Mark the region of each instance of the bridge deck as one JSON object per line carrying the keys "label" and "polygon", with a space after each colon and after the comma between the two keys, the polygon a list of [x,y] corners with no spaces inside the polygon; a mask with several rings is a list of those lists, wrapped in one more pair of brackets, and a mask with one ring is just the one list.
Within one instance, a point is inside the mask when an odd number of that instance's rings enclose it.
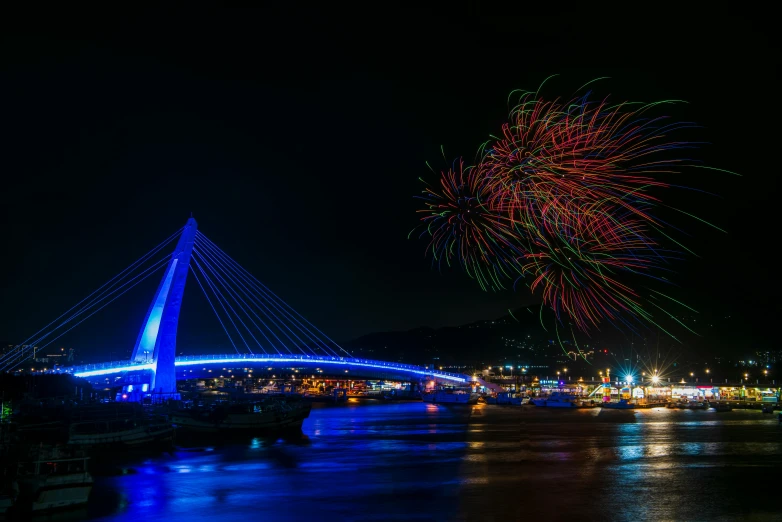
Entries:
{"label": "bridge deck", "polygon": [[[185,378],[197,368],[206,370],[215,365],[243,368],[277,366],[283,363],[287,366],[312,368],[325,367],[353,372],[351,376],[358,377],[364,374],[386,374],[414,380],[431,379],[450,384],[466,384],[472,379],[465,375],[440,371],[420,366],[357,358],[329,356],[283,354],[228,354],[224,355],[182,356],[175,358],[176,377]],[[63,373],[70,373],[78,377],[87,378],[117,376],[128,373],[151,372],[155,370],[155,363],[123,361],[114,361],[105,363],[76,366],[59,369]]]}

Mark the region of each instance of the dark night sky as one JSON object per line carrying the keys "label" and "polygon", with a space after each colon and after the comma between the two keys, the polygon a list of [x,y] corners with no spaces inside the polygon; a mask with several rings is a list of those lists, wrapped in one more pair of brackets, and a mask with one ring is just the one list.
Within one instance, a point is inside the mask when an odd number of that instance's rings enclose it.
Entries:
{"label": "dark night sky", "polygon": [[[711,143],[696,153],[710,165],[740,172],[742,178],[710,172],[688,173],[686,184],[718,193],[721,198],[673,194],[673,201],[728,230],[724,235],[685,219],[679,224],[694,236],[686,240],[700,255],[677,268],[688,301],[698,307],[742,313],[748,330],[757,331],[773,317],[772,226],[776,224],[776,177],[779,173],[777,63],[768,27],[727,15],[701,24],[697,18],[592,20],[564,12],[554,17],[485,16],[475,8],[453,16],[419,11],[375,17],[354,12],[337,17],[321,12],[289,14],[258,10],[186,12],[164,9],[135,13],[53,13],[48,19],[6,16],[0,52],[2,211],[0,340],[20,342],[184,224],[192,211],[208,236],[324,331],[339,341],[374,331],[457,324],[501,315],[510,307],[532,302],[525,293],[487,294],[462,273],[433,271],[423,253],[426,242],[406,238],[417,222],[419,175],[435,181],[423,162],[442,167],[441,144],[449,159],[459,155],[472,158],[479,143],[498,130],[507,112],[507,94],[514,88],[534,89],[547,75],[561,74],[547,92],[565,97],[591,78],[612,77],[596,86],[597,94],[632,100],[686,99],[690,104],[673,109],[675,116],[704,125],[687,138]],[[78,346],[133,344],[156,282],[138,288],[84,326],[69,343]],[[188,285],[182,330],[191,342],[210,343],[216,326],[195,285]]]}

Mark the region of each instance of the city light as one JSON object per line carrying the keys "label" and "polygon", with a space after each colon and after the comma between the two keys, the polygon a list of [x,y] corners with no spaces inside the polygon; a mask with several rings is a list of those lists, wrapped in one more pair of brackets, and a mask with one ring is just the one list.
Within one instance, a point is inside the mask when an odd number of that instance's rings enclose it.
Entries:
{"label": "city light", "polygon": [[632,375],[628,375],[625,377],[625,381],[628,383],[632,383],[633,381],[633,377]]}
{"label": "city light", "polygon": [[654,375],[651,380],[652,380],[652,383],[656,383],[655,384],[659,382],[659,377],[656,375]]}

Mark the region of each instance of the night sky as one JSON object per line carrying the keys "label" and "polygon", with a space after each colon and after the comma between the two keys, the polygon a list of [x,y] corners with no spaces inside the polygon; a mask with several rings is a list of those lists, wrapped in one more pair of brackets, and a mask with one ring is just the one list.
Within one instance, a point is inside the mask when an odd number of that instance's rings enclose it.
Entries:
{"label": "night sky", "polygon": [[[406,238],[418,221],[419,176],[436,182],[425,161],[438,169],[457,156],[473,157],[478,145],[498,130],[507,113],[507,96],[513,88],[534,89],[551,73],[561,75],[547,84],[548,94],[569,98],[576,88],[597,77],[612,77],[595,85],[596,94],[620,101],[688,100],[667,113],[704,126],[687,134],[689,140],[709,142],[693,154],[710,165],[742,173],[742,178],[714,172],[688,172],[682,183],[719,194],[715,197],[669,191],[672,202],[728,230],[726,235],[680,216],[688,246],[700,254],[677,266],[679,290],[695,308],[741,315],[748,332],[767,336],[774,316],[775,278],[776,179],[780,171],[776,95],[777,61],[768,27],[727,15],[710,19],[586,18],[566,11],[551,17],[513,17],[471,9],[461,13],[415,12],[393,14],[249,11],[182,11],[163,9],[133,13],[52,13],[47,17],[7,17],[0,52],[2,209],[0,272],[0,342],[21,342],[183,225],[192,211],[200,230],[330,336],[341,342],[369,332],[460,324],[502,316],[508,308],[535,302],[526,292],[486,293],[458,269],[438,273],[424,255],[426,241]],[[130,349],[159,279],[155,277],[85,323],[62,343],[85,350]],[[197,286],[188,283],[180,328],[180,342],[203,345],[225,341]]]}

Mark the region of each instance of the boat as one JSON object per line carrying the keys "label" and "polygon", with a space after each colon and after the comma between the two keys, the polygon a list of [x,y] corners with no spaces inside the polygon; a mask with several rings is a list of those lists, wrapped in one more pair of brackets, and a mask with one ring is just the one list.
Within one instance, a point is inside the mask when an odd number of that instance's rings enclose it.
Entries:
{"label": "boat", "polygon": [[732,406],[728,403],[717,403],[712,407],[718,412],[727,412],[732,411]]}
{"label": "boat", "polygon": [[444,388],[428,392],[423,394],[422,397],[423,402],[435,403],[438,404],[477,404],[479,397],[478,393],[473,393],[471,389],[455,388]]}
{"label": "boat", "polygon": [[16,480],[19,492],[18,502],[20,509],[32,508],[32,512],[41,512],[87,504],[93,485],[93,478],[87,470],[88,457],[84,452],[61,446],[49,447],[32,447],[29,453],[18,461]]}
{"label": "boat", "polygon": [[[308,391],[301,395],[301,397],[310,402],[342,403],[347,402],[348,396],[347,389],[343,388],[335,388],[330,393],[320,392],[312,392]],[[285,397],[281,393],[278,397]]]}
{"label": "boat", "polygon": [[222,402],[209,405],[187,407],[180,409],[171,410],[170,419],[177,430],[196,433],[266,433],[300,429],[304,420],[308,418],[312,407],[311,403],[297,396],[268,397],[262,400],[235,402]]}
{"label": "boat", "polygon": [[601,406],[605,408],[614,409],[634,409],[636,406],[628,401],[627,399],[621,399],[617,402],[611,402],[603,403]]}
{"label": "boat", "polygon": [[12,509],[17,499],[18,491],[13,490],[10,486],[7,491],[0,491],[0,517],[2,517]]}
{"label": "boat", "polygon": [[558,392],[554,392],[546,397],[542,397],[534,399],[531,401],[535,406],[540,407],[567,408],[574,408],[578,406],[578,397]]}
{"label": "boat", "polygon": [[70,416],[67,445],[86,448],[128,448],[149,449],[173,446],[175,428],[165,417],[148,415],[139,403],[110,403],[85,406],[74,409]]}
{"label": "boat", "polygon": [[14,453],[12,431],[16,426],[9,423],[2,422],[0,425],[0,461],[4,464],[0,470],[0,518],[4,517],[7,512],[12,509],[16,501],[18,494],[18,484],[13,480],[15,470],[12,466],[8,465]]}
{"label": "boat", "polygon": [[487,404],[508,405],[520,405],[529,403],[529,399],[518,393],[509,391],[504,391],[496,393],[496,396],[489,396],[485,398]]}
{"label": "boat", "polygon": [[383,400],[392,401],[416,401],[421,400],[421,396],[420,392],[409,390],[392,390],[387,392],[382,395]]}

